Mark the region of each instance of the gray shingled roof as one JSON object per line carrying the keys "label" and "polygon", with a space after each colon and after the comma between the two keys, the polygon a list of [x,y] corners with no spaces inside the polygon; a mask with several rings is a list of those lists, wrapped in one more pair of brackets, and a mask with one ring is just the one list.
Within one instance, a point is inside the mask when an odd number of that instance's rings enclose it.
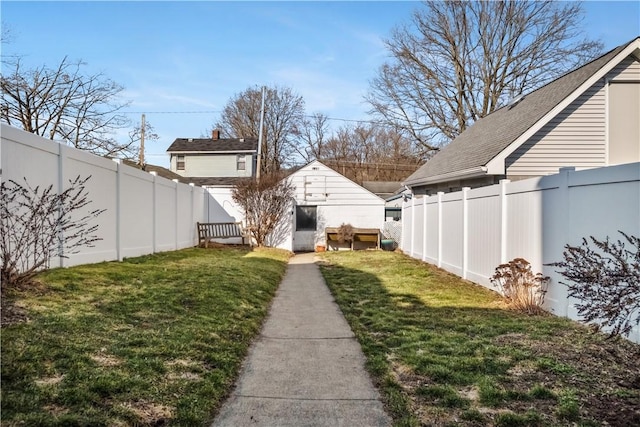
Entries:
{"label": "gray shingled roof", "polygon": [[239,181],[244,180],[250,178],[242,177],[189,177],[188,179],[190,183],[193,183],[198,186],[232,186],[236,185]]}
{"label": "gray shingled roof", "polygon": [[254,138],[213,139],[209,138],[178,138],[168,147],[167,152],[230,152],[257,151],[258,140]]}
{"label": "gray shingled roof", "polygon": [[521,101],[511,107],[505,106],[479,120],[462,133],[404,181],[406,185],[419,184],[430,178],[445,174],[468,170],[486,165],[561,102],[625,48],[636,39],[623,45],[524,96]]}
{"label": "gray shingled roof", "polygon": [[[186,178],[166,168],[159,166],[150,164],[146,164],[144,170],[144,171],[149,172],[156,172],[157,175],[164,178],[172,180],[176,179],[182,183],[188,183],[192,182],[190,178]],[[139,169],[142,169],[138,163],[134,161],[125,159],[123,162],[125,165]]]}

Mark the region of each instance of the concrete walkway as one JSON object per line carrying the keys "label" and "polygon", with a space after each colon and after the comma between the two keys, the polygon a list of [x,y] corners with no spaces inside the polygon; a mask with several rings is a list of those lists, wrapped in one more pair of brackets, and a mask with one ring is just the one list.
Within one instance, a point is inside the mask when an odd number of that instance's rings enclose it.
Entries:
{"label": "concrete walkway", "polygon": [[279,288],[260,336],[251,349],[233,393],[224,405],[212,426],[389,426],[391,422],[384,409],[364,367],[365,360],[358,342],[330,293],[314,260],[314,253],[296,255],[290,261],[287,272]]}

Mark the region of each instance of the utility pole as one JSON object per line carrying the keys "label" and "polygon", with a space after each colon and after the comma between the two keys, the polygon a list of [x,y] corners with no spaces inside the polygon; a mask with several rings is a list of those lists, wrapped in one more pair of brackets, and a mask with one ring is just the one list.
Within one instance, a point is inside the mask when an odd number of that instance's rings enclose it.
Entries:
{"label": "utility pole", "polygon": [[264,111],[265,97],[265,88],[263,85],[262,90],[262,95],[260,117],[259,134],[258,143],[257,162],[256,179],[258,183],[260,181],[261,167],[262,148],[263,134]]}
{"label": "utility pole", "polygon": [[141,119],[140,140],[139,161],[141,168],[144,168],[144,148],[145,126],[146,128],[145,121],[145,114],[142,114]]}

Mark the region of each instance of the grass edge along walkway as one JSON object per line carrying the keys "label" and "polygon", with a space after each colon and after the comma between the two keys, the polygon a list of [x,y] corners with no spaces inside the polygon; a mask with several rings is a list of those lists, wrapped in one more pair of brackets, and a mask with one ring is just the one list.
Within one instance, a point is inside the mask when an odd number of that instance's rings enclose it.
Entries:
{"label": "grass edge along walkway", "polygon": [[51,270],[38,276],[41,284],[35,289],[3,295],[25,310],[30,321],[2,327],[2,425],[203,425],[211,421],[232,387],[251,342],[259,332],[279,283],[284,275],[290,254],[280,250],[216,249],[193,248],[128,259],[120,263],[111,262]]}
{"label": "grass edge along walkway", "polygon": [[640,425],[640,346],[623,339],[607,340],[605,336],[575,322],[548,314],[530,316],[507,310],[496,293],[427,264],[397,253],[373,251],[323,253],[322,273],[331,291],[360,343],[367,360],[366,366],[381,392],[387,410],[397,426],[557,426]]}

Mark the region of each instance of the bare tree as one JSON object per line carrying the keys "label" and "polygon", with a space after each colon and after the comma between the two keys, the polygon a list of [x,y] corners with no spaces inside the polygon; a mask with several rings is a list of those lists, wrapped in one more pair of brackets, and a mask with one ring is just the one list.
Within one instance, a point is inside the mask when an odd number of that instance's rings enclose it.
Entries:
{"label": "bare tree", "polygon": [[292,183],[281,174],[273,173],[262,177],[259,181],[254,179],[246,179],[237,184],[232,191],[232,199],[239,204],[244,212],[247,227],[258,246],[264,246],[270,234],[274,232],[287,214],[294,195],[295,188]]}
{"label": "bare tree", "polygon": [[371,106],[371,112],[387,123],[395,124],[408,132],[428,150],[434,150],[455,137],[475,121],[487,115],[513,97],[538,87],[599,53],[602,47],[601,43],[581,37],[582,5],[576,2],[528,1],[508,1],[426,1],[423,8],[415,11],[411,23],[396,29],[386,43],[393,59],[381,67],[377,77],[371,82],[370,91],[366,98]]}
{"label": "bare tree", "polygon": [[[279,171],[285,165],[291,163],[296,152],[296,146],[304,118],[304,99],[289,88],[278,86],[266,88],[265,103],[265,110],[262,151],[262,162],[261,173],[266,174]],[[225,135],[232,137],[247,137],[258,138],[259,134],[261,98],[261,88],[256,86],[236,95],[229,100],[215,126],[221,130]]]}
{"label": "bare tree", "polygon": [[87,75],[83,74],[83,61],[71,62],[65,57],[56,68],[41,67],[33,69],[24,69],[19,58],[11,61],[5,61],[4,66],[12,68],[10,72],[3,74],[0,79],[2,98],[0,112],[0,120],[10,125],[19,127],[29,132],[51,139],[61,140],[76,148],[105,156],[134,157],[137,148],[134,139],[120,144],[114,137],[116,131],[130,125],[129,121],[120,111],[129,103],[121,102],[118,98],[124,88],[101,74]]}
{"label": "bare tree", "polygon": [[296,150],[306,163],[323,157],[325,145],[326,145],[330,131],[328,122],[329,118],[322,113],[315,113],[310,117],[303,120],[299,136],[301,141]]}
{"label": "bare tree", "polygon": [[99,226],[89,223],[105,210],[88,210],[83,214],[90,202],[85,186],[90,177],[83,179],[79,177],[69,181],[69,187],[60,194],[51,185],[43,189],[39,187],[32,188],[26,181],[21,184],[12,180],[2,182],[0,190],[0,279],[3,287],[28,285],[38,271],[48,268],[51,258],[55,256],[65,257],[69,254],[77,253],[81,247],[92,247],[93,243],[101,239],[95,234]]}
{"label": "bare tree", "polygon": [[354,181],[360,183],[364,181],[400,181],[410,175],[422,164],[424,159],[418,146],[396,129],[380,125],[360,123],[356,125],[349,125],[339,128],[334,135],[329,138],[323,146],[321,155],[318,159]]}

